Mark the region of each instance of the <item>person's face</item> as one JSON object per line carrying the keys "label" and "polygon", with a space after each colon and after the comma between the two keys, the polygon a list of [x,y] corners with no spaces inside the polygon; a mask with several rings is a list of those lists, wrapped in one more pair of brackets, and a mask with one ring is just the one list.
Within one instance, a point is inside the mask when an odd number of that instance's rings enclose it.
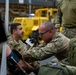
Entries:
{"label": "person's face", "polygon": [[20,38],[24,37],[23,36],[23,32],[24,32],[21,25],[17,26],[17,28],[16,32],[15,32],[17,37]]}
{"label": "person's face", "polygon": [[47,43],[51,41],[52,37],[53,37],[52,32],[50,29],[47,29],[43,26],[45,25],[43,25],[39,27],[39,34],[43,41]]}

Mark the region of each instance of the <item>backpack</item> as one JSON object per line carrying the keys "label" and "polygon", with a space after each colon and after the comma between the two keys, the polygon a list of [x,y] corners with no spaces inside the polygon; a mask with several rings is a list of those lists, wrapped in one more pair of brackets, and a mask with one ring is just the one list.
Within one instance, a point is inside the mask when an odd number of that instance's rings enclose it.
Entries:
{"label": "backpack", "polygon": [[69,54],[68,58],[69,60],[69,64],[73,66],[76,66],[76,38],[72,38],[69,43]]}
{"label": "backpack", "polygon": [[66,66],[66,65],[59,62],[52,62],[54,63],[51,62],[50,64],[42,65],[40,69],[39,70],[38,75],[76,75],[76,67],[70,66]]}

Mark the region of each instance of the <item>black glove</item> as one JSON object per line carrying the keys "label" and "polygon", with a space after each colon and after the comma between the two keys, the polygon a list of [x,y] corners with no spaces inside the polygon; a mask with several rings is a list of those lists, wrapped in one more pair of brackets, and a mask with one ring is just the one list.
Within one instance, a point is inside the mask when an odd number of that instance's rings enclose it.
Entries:
{"label": "black glove", "polygon": [[37,41],[35,38],[32,38],[30,39],[31,43],[35,43],[36,45]]}

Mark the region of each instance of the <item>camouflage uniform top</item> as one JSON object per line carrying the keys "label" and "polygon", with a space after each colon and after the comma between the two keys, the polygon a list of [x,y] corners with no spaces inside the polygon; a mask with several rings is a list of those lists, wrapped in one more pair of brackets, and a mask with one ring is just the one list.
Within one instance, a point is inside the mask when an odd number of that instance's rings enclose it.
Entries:
{"label": "camouflage uniform top", "polygon": [[[15,42],[17,41],[13,39],[11,35],[10,37],[7,38],[7,43],[11,49],[15,49],[23,56],[26,52],[28,50],[28,46],[25,45],[27,44],[24,44],[20,39],[19,42]],[[28,61],[28,63],[32,64],[33,68],[34,67],[40,66],[39,62],[35,61],[35,62]],[[26,58],[25,61],[27,61]]]}
{"label": "camouflage uniform top", "polygon": [[60,60],[61,60],[67,57],[68,53],[68,47],[70,39],[69,39],[59,32],[56,32],[55,36],[53,38],[50,42],[46,44],[47,43],[43,43],[37,47],[33,47],[33,48],[27,51],[27,54],[31,55],[29,56],[31,57],[37,59],[35,60],[40,60],[45,59],[53,55],[57,55],[55,56]]}
{"label": "camouflage uniform top", "polygon": [[76,25],[76,16],[75,18],[76,14],[76,0],[60,0],[59,4],[58,5],[58,11],[57,15],[56,24],[61,24],[61,22],[63,26],[68,27],[75,27]]}
{"label": "camouflage uniform top", "polygon": [[26,43],[25,45],[20,39],[18,42],[11,37],[13,36],[10,36],[9,38],[8,36],[7,43],[11,49],[16,49],[22,56],[23,54],[23,53],[27,51],[28,47],[27,49]]}

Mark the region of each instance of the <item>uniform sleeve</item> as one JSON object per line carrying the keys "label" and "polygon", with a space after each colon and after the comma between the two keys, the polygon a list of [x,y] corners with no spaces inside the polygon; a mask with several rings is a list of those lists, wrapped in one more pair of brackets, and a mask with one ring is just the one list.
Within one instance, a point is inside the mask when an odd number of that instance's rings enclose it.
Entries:
{"label": "uniform sleeve", "polygon": [[13,49],[13,45],[14,45],[13,41],[9,40],[7,40],[7,43],[10,48]]}
{"label": "uniform sleeve", "polygon": [[60,27],[62,22],[62,13],[60,7],[60,2],[58,5],[58,9],[56,19],[56,23],[55,27]]}
{"label": "uniform sleeve", "polygon": [[75,66],[76,66],[76,38],[72,38],[69,43],[69,56],[68,57],[70,65]]}
{"label": "uniform sleeve", "polygon": [[61,51],[61,48],[63,44],[62,40],[59,38],[52,40],[51,42],[46,45],[42,47],[35,47],[27,51],[27,52],[30,56],[31,57],[32,57],[38,60],[42,60],[47,58]]}

